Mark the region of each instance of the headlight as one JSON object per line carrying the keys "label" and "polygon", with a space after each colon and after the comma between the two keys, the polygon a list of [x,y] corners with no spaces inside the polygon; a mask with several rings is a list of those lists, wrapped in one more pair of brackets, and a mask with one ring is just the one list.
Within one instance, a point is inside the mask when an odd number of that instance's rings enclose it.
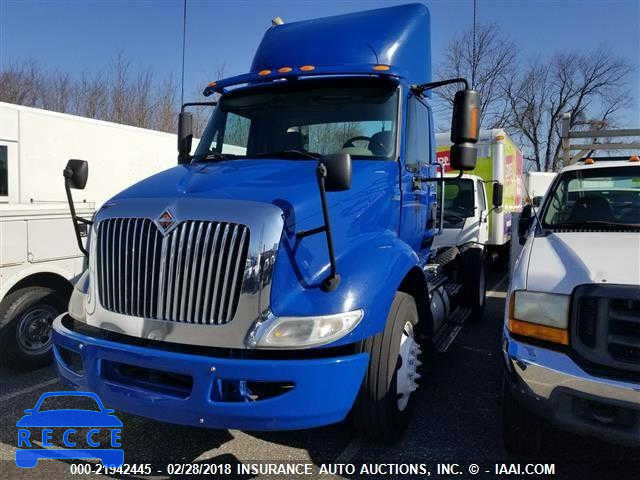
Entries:
{"label": "headlight", "polygon": [[247,342],[250,347],[257,348],[306,348],[326,344],[338,339],[352,331],[358,324],[363,317],[363,311],[360,309],[337,314],[317,316],[295,317],[277,317],[272,315],[263,322],[258,323],[248,337]]}
{"label": "headlight", "polygon": [[533,337],[552,342],[568,345],[568,321],[570,297],[566,295],[519,290],[514,292],[510,298],[508,327],[511,332],[516,334]]}
{"label": "headlight", "polygon": [[76,320],[84,322],[86,318],[85,301],[89,287],[89,271],[85,270],[79,278],[74,288],[69,302],[68,311],[69,315]]}

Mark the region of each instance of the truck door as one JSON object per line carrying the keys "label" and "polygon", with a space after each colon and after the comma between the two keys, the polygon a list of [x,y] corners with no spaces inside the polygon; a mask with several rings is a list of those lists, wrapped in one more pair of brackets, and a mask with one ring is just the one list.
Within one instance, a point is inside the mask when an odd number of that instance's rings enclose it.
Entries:
{"label": "truck door", "polygon": [[479,225],[478,242],[485,245],[488,240],[489,218],[489,213],[487,200],[485,187],[483,181],[479,180],[476,183],[477,187],[476,192],[477,198],[476,205],[478,205],[480,223]]}
{"label": "truck door", "polygon": [[416,181],[416,177],[429,176],[429,161],[431,154],[430,110],[424,101],[411,93],[407,101],[405,146],[404,151],[405,164],[402,173],[402,207],[400,236],[417,251],[421,248],[432,226],[431,224],[433,217],[431,208],[434,203],[431,198],[435,193],[435,184]]}

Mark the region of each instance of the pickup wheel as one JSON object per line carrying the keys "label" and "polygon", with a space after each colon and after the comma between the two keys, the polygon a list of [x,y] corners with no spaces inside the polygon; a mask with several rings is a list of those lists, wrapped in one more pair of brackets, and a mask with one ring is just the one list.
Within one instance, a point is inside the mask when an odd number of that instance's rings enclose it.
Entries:
{"label": "pickup wheel", "polygon": [[472,312],[470,318],[472,322],[479,322],[483,317],[486,299],[486,265],[484,251],[478,248],[469,248],[463,255],[463,266],[465,281],[464,296]]}
{"label": "pickup wheel", "polygon": [[369,365],[353,410],[354,426],[363,436],[375,442],[390,443],[395,441],[401,436],[409,421],[413,404],[413,393],[418,386],[421,349],[415,334],[418,322],[418,314],[415,300],[411,295],[397,291],[391,306],[384,331],[361,342],[359,350],[370,354]]}
{"label": "pickup wheel", "polygon": [[0,363],[16,370],[29,370],[44,366],[51,362],[52,354],[51,326],[54,319],[65,310],[65,301],[55,290],[44,287],[27,287],[15,291],[6,296],[0,304]]}
{"label": "pickup wheel", "polygon": [[506,380],[503,384],[502,413],[502,422],[503,444],[508,453],[520,456],[535,456],[541,452],[544,429],[544,423],[539,417],[525,409],[512,394]]}

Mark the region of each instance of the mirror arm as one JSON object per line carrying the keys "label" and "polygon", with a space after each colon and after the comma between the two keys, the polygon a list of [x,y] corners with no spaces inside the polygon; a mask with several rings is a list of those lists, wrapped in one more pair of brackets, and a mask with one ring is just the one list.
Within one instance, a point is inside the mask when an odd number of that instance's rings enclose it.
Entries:
{"label": "mirror arm", "polygon": [[212,102],[190,102],[184,103],[181,107],[181,108],[180,112],[183,113],[186,107],[197,106],[215,106],[219,103],[215,101],[210,101]]}
{"label": "mirror arm", "polygon": [[459,179],[463,176],[464,172],[463,170],[459,170],[458,174],[454,177],[444,177],[444,173],[439,177],[416,177],[417,180],[421,182],[442,182],[445,180],[454,180]]}
{"label": "mirror arm", "polygon": [[322,282],[322,290],[326,292],[332,291],[336,289],[340,282],[340,276],[337,271],[333,242],[326,196],[325,179],[327,174],[327,170],[325,164],[319,163],[316,172],[317,181],[321,199],[322,211],[324,222],[323,226],[295,233],[298,239],[324,232],[325,232],[330,265],[330,273]]}
{"label": "mirror arm", "polygon": [[444,80],[439,81],[426,83],[418,85],[411,85],[411,91],[418,95],[422,95],[427,90],[434,89],[443,86],[456,83],[462,83],[465,85],[465,89],[468,90],[469,86],[468,81],[464,78],[454,78],[450,79]]}
{"label": "mirror arm", "polygon": [[70,178],[73,173],[68,169],[66,167],[63,173],[65,178],[65,189],[70,211],[77,242],[80,250],[87,258],[89,254],[82,242],[79,224],[80,223],[87,225],[92,225],[93,221],[77,216],[72,196],[70,184]]}

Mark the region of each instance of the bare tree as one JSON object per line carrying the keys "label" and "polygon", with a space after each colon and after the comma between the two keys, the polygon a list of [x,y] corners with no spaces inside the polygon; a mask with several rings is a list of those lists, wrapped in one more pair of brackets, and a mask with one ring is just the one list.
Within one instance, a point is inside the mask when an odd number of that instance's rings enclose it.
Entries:
{"label": "bare tree", "polygon": [[[504,99],[502,93],[505,84],[515,73],[517,47],[514,42],[503,34],[500,28],[495,24],[479,24],[476,29],[475,42],[472,28],[466,31],[452,39],[448,46],[445,59],[436,72],[436,77],[441,79],[459,77],[466,78],[474,89],[478,91],[480,96],[480,112],[481,126],[485,128],[495,128],[503,126],[505,120],[504,115]],[[445,100],[447,105],[446,117],[449,118],[455,92],[460,86],[453,85],[435,90],[436,95]]]}
{"label": "bare tree", "polygon": [[562,112],[573,111],[570,128],[589,127],[595,121],[604,126],[614,126],[617,113],[628,104],[630,96],[627,85],[632,68],[625,59],[616,56],[608,49],[601,47],[594,51],[585,53],[556,53],[549,62],[533,61],[518,75],[513,77],[504,88],[504,94],[507,104],[505,125],[517,136],[527,153],[524,157],[531,162],[537,170],[557,170],[560,165],[560,123]]}

